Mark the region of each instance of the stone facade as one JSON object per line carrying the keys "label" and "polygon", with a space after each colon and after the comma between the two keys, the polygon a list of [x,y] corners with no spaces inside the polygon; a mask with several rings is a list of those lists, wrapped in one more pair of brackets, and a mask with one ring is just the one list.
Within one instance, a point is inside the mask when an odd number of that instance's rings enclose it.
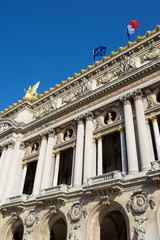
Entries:
{"label": "stone facade", "polygon": [[65,82],[31,100],[25,98],[2,112],[0,122],[0,206],[0,238],[4,240],[111,240],[143,240],[147,239],[160,240],[160,122],[160,25],[155,30],[147,33],[144,37],[138,37],[134,43],[130,43],[124,48],[120,48],[117,53],[111,52],[110,57],[104,57],[102,61],[98,62],[70,78]]}

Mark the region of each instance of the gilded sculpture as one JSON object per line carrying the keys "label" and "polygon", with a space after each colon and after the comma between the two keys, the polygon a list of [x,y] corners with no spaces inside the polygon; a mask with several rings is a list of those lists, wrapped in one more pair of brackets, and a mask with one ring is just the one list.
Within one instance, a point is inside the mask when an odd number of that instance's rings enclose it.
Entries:
{"label": "gilded sculpture", "polygon": [[37,95],[36,91],[38,87],[40,82],[37,82],[32,88],[30,85],[27,91],[24,89],[25,93],[26,91],[25,98],[31,100],[37,99],[38,93]]}

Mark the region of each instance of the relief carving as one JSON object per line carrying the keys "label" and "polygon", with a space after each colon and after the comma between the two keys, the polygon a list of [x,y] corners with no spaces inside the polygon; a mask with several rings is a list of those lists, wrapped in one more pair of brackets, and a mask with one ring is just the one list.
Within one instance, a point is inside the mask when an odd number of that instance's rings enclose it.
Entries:
{"label": "relief carving", "polygon": [[82,207],[79,202],[77,202],[73,204],[67,215],[68,221],[72,222],[70,223],[77,222],[82,218],[82,215],[85,219],[87,215],[87,213],[86,208],[82,208]]}
{"label": "relief carving", "polygon": [[29,228],[33,226],[35,224],[33,223],[38,223],[39,221],[39,219],[35,210],[34,209],[30,211],[28,215],[25,219],[25,224],[27,228]]}
{"label": "relief carving", "polygon": [[135,68],[136,68],[136,58],[134,57],[124,56],[124,59],[121,60],[119,74],[121,75],[126,73]]}
{"label": "relief carving", "polygon": [[147,193],[143,192],[143,190],[137,190],[131,195],[130,199],[132,200],[130,200],[126,203],[126,207],[128,212],[132,211],[135,214],[141,214],[145,213],[149,205],[150,205],[150,206],[152,210],[152,206],[154,209],[155,204],[153,198],[149,198]]}
{"label": "relief carving", "polygon": [[2,132],[9,128],[11,125],[7,123],[3,123],[1,124],[0,125],[0,132]]}
{"label": "relief carving", "polygon": [[149,52],[150,53],[148,53],[141,58],[142,62],[144,62],[148,60],[151,60],[157,58],[160,54],[160,50],[159,49],[152,46]]}

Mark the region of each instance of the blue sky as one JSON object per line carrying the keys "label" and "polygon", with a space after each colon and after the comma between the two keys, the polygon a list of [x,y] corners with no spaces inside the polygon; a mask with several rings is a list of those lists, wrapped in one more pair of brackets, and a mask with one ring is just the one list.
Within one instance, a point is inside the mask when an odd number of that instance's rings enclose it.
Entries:
{"label": "blue sky", "polygon": [[[68,1],[62,0],[57,1],[53,0],[4,0],[0,2],[0,111],[25,97],[24,87],[27,90],[30,84],[32,86],[40,80],[38,93],[42,93],[50,88],[72,76],[75,72],[79,73],[81,69],[86,69],[88,65],[92,65],[92,55],[93,49],[102,45],[107,47],[106,56],[110,55],[110,51],[117,51],[120,46],[127,46],[126,27],[130,21],[136,19],[140,25],[137,29],[134,35],[131,36],[131,41],[134,41],[138,35],[143,36],[147,31],[155,29],[160,22],[159,12],[160,4],[160,0],[144,1],[133,1],[81,0]],[[101,60],[101,57],[97,57],[96,60]]]}

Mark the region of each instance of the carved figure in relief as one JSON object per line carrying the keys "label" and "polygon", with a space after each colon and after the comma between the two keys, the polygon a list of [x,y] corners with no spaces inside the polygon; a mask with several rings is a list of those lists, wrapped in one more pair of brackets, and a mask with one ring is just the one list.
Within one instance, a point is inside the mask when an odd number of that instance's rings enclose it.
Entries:
{"label": "carved figure in relief", "polygon": [[145,227],[144,229],[144,225],[143,227],[142,225],[144,221],[141,217],[138,221],[138,226],[135,228],[134,228],[137,235],[137,240],[145,240],[145,235],[144,235],[146,232]]}
{"label": "carved figure in relief", "polygon": [[120,74],[124,74],[125,73],[136,67],[136,64],[135,57],[131,57],[125,56],[123,60],[121,60],[120,67]]}
{"label": "carved figure in relief", "polygon": [[[35,99],[36,98],[38,94],[37,95],[36,91],[38,87],[40,82],[36,83],[33,87],[29,86],[29,89],[27,91],[24,89],[25,93],[26,91],[25,97],[26,98],[31,99]],[[33,95],[34,94],[36,95]]]}
{"label": "carved figure in relief", "polygon": [[75,234],[76,233],[70,233],[69,236],[69,240],[78,240],[78,239]]}
{"label": "carved figure in relief", "polygon": [[9,128],[9,125],[4,123],[0,125],[0,132],[5,130]]}

